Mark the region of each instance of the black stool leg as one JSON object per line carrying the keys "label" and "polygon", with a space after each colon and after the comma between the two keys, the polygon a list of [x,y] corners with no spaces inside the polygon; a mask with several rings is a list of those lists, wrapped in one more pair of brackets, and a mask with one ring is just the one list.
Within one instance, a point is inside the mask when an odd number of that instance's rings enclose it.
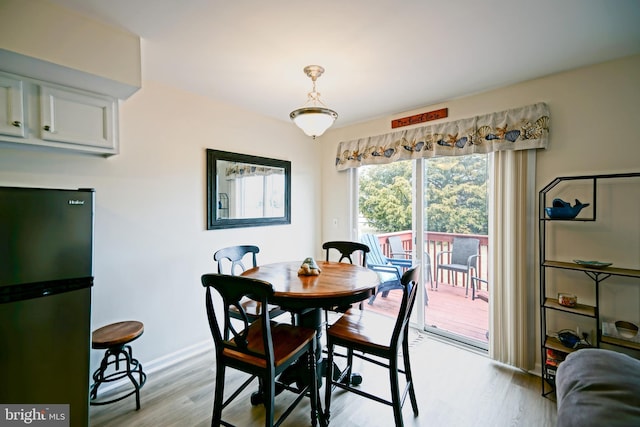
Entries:
{"label": "black stool leg", "polygon": [[[136,410],[140,410],[140,390],[146,381],[146,376],[139,361],[133,357],[131,346],[127,345],[122,345],[113,347],[107,349],[99,367],[93,374],[94,383],[91,387],[90,394],[90,405],[104,405],[118,401],[135,394],[136,398]],[[107,401],[97,401],[98,388],[105,383],[121,380],[127,377],[135,388],[130,392]],[[115,364],[115,372],[107,374],[108,367]],[[120,363],[125,362],[125,367],[121,370]],[[138,380],[133,376],[138,373]]]}

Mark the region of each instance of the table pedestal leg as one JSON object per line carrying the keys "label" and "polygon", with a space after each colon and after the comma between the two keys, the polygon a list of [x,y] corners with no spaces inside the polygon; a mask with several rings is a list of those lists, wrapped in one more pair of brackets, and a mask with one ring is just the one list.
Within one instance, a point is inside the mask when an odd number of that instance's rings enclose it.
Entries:
{"label": "table pedestal leg", "polygon": [[[316,330],[317,348],[316,352],[318,388],[322,386],[323,377],[326,373],[326,364],[327,360],[322,356],[322,346],[321,339],[324,331],[323,322],[322,309],[317,308],[303,310],[295,314],[296,320],[296,324],[305,327],[311,328]],[[300,388],[305,386],[308,382],[307,365],[306,361],[300,361],[295,363],[281,373],[278,379],[281,382],[288,385],[295,383]],[[251,404],[256,405],[264,402],[261,389],[251,394]],[[343,380],[349,382],[353,385],[358,385],[362,383],[362,376],[358,373],[352,373],[350,378]],[[341,375],[341,371],[334,362],[333,372],[335,381]],[[283,387],[276,387],[276,396],[283,391]]]}
{"label": "table pedestal leg", "polygon": [[[309,309],[297,314],[296,323],[302,326],[316,329],[317,337],[317,352],[316,356],[317,362],[318,386],[322,387],[322,380],[326,374],[326,359],[322,357],[322,348],[321,339],[324,332],[323,316],[322,309]],[[362,376],[358,373],[352,373],[349,378],[345,378],[345,382],[349,381],[353,385],[358,385],[362,383]],[[342,373],[334,361],[333,367],[334,379],[335,381]],[[306,375],[306,371],[301,371],[298,375],[305,381],[308,376]]]}

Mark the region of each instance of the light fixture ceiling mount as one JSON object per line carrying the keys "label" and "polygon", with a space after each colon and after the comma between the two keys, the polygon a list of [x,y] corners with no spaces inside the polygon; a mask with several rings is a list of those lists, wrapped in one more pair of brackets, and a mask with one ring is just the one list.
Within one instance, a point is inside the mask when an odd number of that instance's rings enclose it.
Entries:
{"label": "light fixture ceiling mount", "polygon": [[312,91],[308,93],[308,98],[306,104],[302,107],[295,110],[290,113],[290,118],[306,135],[310,136],[314,139],[318,136],[322,135],[334,122],[338,116],[336,112],[328,108],[320,99],[320,94],[316,89],[316,80],[325,72],[324,68],[318,65],[308,65],[304,69],[305,74],[312,80],[313,84]]}

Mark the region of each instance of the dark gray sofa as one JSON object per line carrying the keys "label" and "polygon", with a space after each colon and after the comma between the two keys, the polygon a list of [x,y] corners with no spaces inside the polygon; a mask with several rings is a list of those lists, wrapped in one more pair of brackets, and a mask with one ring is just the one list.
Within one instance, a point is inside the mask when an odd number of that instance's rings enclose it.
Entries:
{"label": "dark gray sofa", "polygon": [[564,362],[559,365],[556,378],[557,410],[557,427],[620,426],[640,426],[640,361],[624,354],[604,349],[582,349],[568,355]]}

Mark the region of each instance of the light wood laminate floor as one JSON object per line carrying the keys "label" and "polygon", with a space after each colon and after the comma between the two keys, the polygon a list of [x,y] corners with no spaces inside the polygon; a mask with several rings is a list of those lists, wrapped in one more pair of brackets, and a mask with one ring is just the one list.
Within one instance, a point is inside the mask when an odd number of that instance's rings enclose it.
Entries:
{"label": "light wood laminate floor", "polygon": [[[539,377],[493,362],[486,356],[442,342],[417,332],[412,332],[411,358],[420,413],[418,417],[414,417],[408,400],[403,409],[405,426],[485,426],[489,427],[510,426],[552,427],[556,425],[556,403],[552,400],[542,397]],[[150,374],[141,392],[141,409],[136,412],[134,396],[119,402],[104,406],[91,406],[89,424],[93,427],[123,427],[210,426],[215,373],[212,350],[160,372]],[[394,425],[392,408],[344,391],[334,391],[331,409],[331,426],[345,426],[388,427]],[[233,403],[222,416],[240,427],[263,426],[263,406],[252,407],[247,396],[256,388],[250,386],[243,397]],[[360,370],[365,379],[361,387],[389,394],[389,381],[385,370],[370,364],[363,364]],[[282,426],[309,426],[309,404],[305,401],[299,405]],[[246,377],[237,371],[229,370],[226,388],[230,391]],[[276,407],[283,407],[278,402],[290,398],[286,392],[276,398]],[[320,394],[324,400],[324,386]]]}

